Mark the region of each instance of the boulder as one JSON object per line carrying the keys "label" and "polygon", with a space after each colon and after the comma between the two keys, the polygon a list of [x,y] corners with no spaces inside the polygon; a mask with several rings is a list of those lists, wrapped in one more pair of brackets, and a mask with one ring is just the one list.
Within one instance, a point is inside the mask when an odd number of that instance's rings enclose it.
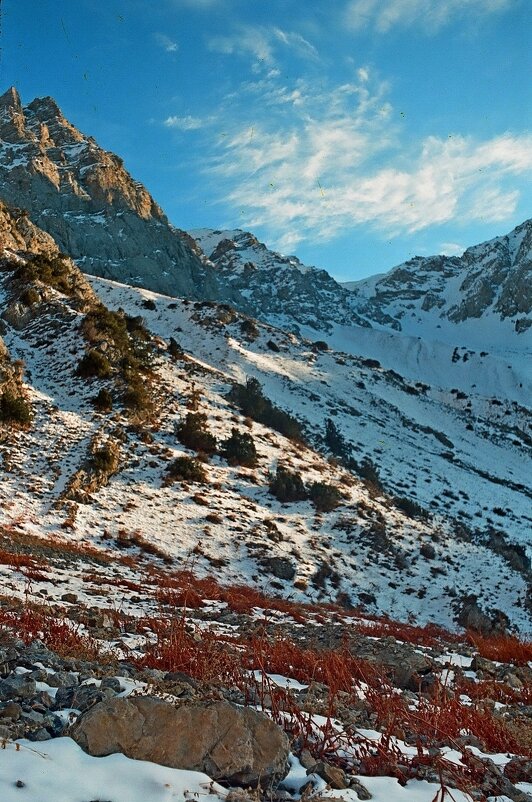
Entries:
{"label": "boulder", "polygon": [[83,750],[96,757],[119,752],[131,758],[149,761],[170,767],[203,772],[215,780],[248,787],[271,786],[286,776],[288,768],[289,740],[281,728],[264,715],[250,708],[241,708],[224,701],[206,702],[177,708],[157,697],[116,698],[97,704],[80,717],[70,730],[70,734]]}

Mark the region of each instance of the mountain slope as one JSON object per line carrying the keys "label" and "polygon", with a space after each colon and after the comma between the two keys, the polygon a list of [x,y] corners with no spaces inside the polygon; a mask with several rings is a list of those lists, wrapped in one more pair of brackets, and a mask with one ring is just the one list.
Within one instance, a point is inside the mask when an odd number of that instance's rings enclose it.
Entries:
{"label": "mountain slope", "polygon": [[[530,631],[529,562],[515,541],[527,542],[529,497],[521,474],[526,441],[524,411],[515,403],[493,408],[480,398],[460,399],[429,387],[413,387],[400,376],[357,357],[313,348],[311,343],[210,302],[181,301],[94,277],[85,295],[76,290],[84,280],[72,263],[62,263],[61,284],[26,250],[5,250],[0,277],[0,306],[17,314],[4,315],[4,339],[12,359],[26,364],[24,392],[34,414],[31,426],[2,426],[2,521],[33,537],[66,530],[70,540],[143,551],[179,563],[192,559],[199,572],[216,571],[222,580],[262,584],[265,580],[285,596],[366,604],[371,610],[451,625],[466,601],[474,596],[496,621],[502,612],[524,632]],[[264,395],[300,422],[308,445],[295,442],[237,409],[231,390],[249,376],[261,381]],[[188,414],[205,415],[204,424],[217,441],[215,454],[202,465],[208,479],[171,481],[173,461],[195,454],[177,435]],[[299,473],[308,489],[315,483],[335,486],[340,494],[332,509],[320,510],[307,498],[284,503],[269,491],[270,480],[280,466]],[[256,465],[246,468],[227,461],[223,447],[233,428],[251,435],[257,451]],[[383,486],[361,479],[330,458],[331,448],[351,455],[354,470],[373,459]],[[151,403],[130,405],[131,370],[139,370]],[[36,577],[33,587],[54,598],[62,589]],[[326,418],[335,422],[341,445],[325,438]],[[87,373],[86,355],[95,351],[101,355],[88,361],[99,370]]]}

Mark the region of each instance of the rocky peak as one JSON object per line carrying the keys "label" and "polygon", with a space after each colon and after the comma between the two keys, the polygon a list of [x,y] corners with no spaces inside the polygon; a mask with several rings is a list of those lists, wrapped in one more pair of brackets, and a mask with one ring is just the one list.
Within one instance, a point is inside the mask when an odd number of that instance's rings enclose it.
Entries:
{"label": "rocky peak", "polygon": [[37,98],[24,107],[16,90],[12,88],[2,96],[0,104],[0,176],[0,197],[10,205],[27,209],[30,219],[54,238],[62,251],[71,255],[85,272],[108,277],[173,295],[215,299],[224,298],[224,292],[218,286],[213,268],[204,262],[182,234],[172,226],[144,186],[130,176],[119,157],[99,147],[95,140],[85,135],[66,119],[53,97]]}

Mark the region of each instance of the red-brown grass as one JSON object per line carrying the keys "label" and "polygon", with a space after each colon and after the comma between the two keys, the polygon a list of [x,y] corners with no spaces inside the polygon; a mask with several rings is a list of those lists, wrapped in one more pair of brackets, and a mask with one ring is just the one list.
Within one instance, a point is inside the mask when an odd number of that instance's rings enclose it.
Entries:
{"label": "red-brown grass", "polygon": [[504,663],[512,663],[518,665],[525,665],[532,660],[532,642],[520,640],[517,636],[505,634],[489,636],[468,632],[468,641],[473,645],[481,656],[487,659]]}

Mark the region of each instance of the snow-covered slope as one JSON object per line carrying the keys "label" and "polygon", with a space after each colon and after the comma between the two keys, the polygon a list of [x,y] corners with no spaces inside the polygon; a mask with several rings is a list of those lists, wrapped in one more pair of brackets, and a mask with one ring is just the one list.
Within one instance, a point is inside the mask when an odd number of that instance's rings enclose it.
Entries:
{"label": "snow-covered slope", "polygon": [[[0,307],[18,311],[5,326],[4,339],[11,358],[25,361],[27,394],[34,411],[33,425],[26,431],[6,429],[1,447],[5,471],[1,489],[3,522],[15,522],[30,533],[68,531],[71,538],[95,543],[143,543],[177,561],[193,560],[199,571],[216,570],[221,579],[269,585],[283,594],[322,599],[337,598],[400,617],[451,624],[464,598],[475,594],[484,610],[502,609],[522,631],[530,630],[529,569],[522,548],[528,539],[530,499],[523,468],[530,442],[525,408],[513,401],[496,402],[476,392],[469,396],[406,380],[397,372],[378,367],[374,361],[331,350],[267,325],[259,324],[223,305],[179,300],[102,279],[91,278],[93,290],[108,308],[125,312],[134,331],[141,316],[154,336],[149,342],[150,366],[144,380],[156,405],[147,417],[137,419],[123,407],[123,361],[115,361],[108,377],[84,379],[79,376],[80,357],[88,347],[86,317],[95,307],[91,296],[82,310],[78,301],[49,286],[26,307],[13,300],[14,274],[22,258],[9,253],[3,269]],[[178,456],[192,453],[179,442],[174,429],[191,408],[206,415],[208,428],[221,444],[234,428],[252,435],[259,458],[254,468],[231,466],[219,452],[206,463],[207,484],[167,482],[169,464]],[[303,425],[308,446],[292,441],[264,425],[244,418],[226,396],[236,381],[242,383],[251,376],[262,382],[264,394]],[[300,473],[305,483],[322,482],[336,486],[344,497],[333,511],[317,513],[310,501],[281,503],[268,491],[269,475],[281,464]],[[64,491],[78,486],[95,445],[113,444],[118,455],[110,475],[83,494]],[[345,466],[324,458],[332,453],[324,438],[328,418],[343,438]],[[369,457],[383,487],[361,481],[356,473]],[[97,411],[92,400],[104,388],[112,393],[114,410]],[[105,348],[89,326],[93,348]]]}

